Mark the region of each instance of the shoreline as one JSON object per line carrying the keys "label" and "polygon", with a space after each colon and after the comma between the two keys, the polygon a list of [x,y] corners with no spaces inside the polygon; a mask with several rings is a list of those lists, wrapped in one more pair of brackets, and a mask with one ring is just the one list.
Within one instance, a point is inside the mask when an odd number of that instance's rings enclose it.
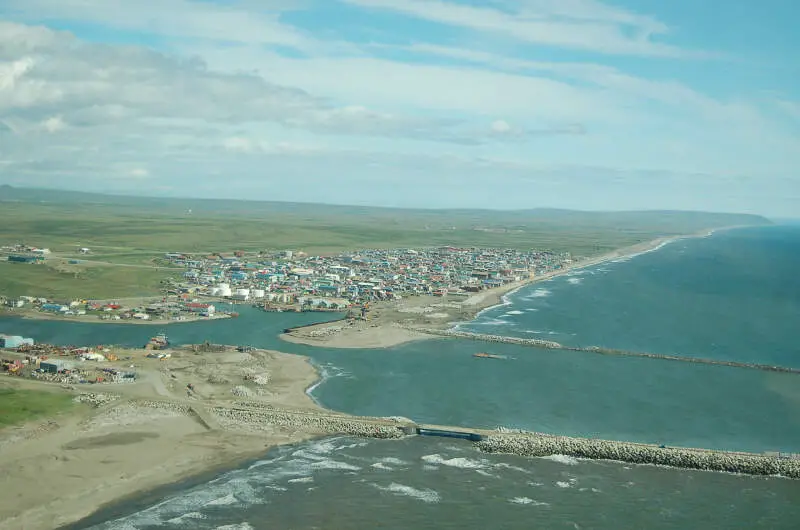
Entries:
{"label": "shoreline", "polygon": [[[306,391],[321,382],[321,374],[308,357],[269,350],[255,350],[249,357],[230,347],[217,357],[226,357],[212,370],[205,370],[205,364],[187,348],[176,351],[170,362],[141,359],[140,379],[134,383],[79,386],[77,391],[66,385],[5,376],[0,381],[0,388],[36,390],[86,397],[69,412],[0,430],[0,489],[16,494],[0,497],[0,530],[45,530],[66,525],[79,528],[82,521],[105,509],[181,482],[217,475],[263,455],[274,447],[303,442],[323,435],[326,431],[310,426],[269,423],[256,428],[218,415],[243,399],[265,411],[286,411],[299,417],[330,416],[338,414],[319,405]],[[269,376],[268,392],[240,396],[229,389],[242,388],[232,379],[250,365],[254,373],[266,370]],[[205,373],[217,373],[230,381],[217,384],[198,380]],[[195,381],[196,396],[186,397],[184,382]],[[249,382],[251,389],[258,390],[258,383]],[[98,400],[94,396],[114,396]]]}
{"label": "shoreline", "polygon": [[[527,279],[479,292],[459,302],[446,303],[447,299],[421,296],[374,306],[378,317],[370,321],[357,321],[351,324],[335,326],[325,323],[308,326],[303,329],[281,334],[279,338],[287,342],[311,346],[347,349],[381,349],[399,346],[413,341],[433,339],[431,335],[414,331],[414,326],[457,331],[460,325],[472,321],[485,312],[511,303],[507,298],[523,288],[570,274],[578,270],[617,260],[628,260],[644,254],[656,251],[674,242],[686,239],[697,239],[709,237],[718,232],[743,227],[733,226],[707,229],[695,233],[660,237],[650,241],[635,244],[608,252],[602,255],[572,263],[560,269]],[[456,309],[457,315],[454,319],[448,312],[439,322],[432,319],[438,313],[424,312],[429,308],[444,306],[449,306],[441,311]],[[418,314],[404,313],[402,311],[414,311]]]}
{"label": "shoreline", "polygon": [[38,320],[57,321],[73,323],[96,324],[146,325],[158,325],[160,326],[182,324],[205,321],[221,320],[231,318],[231,315],[225,314],[216,315],[212,317],[190,317],[183,320],[163,319],[150,319],[146,320],[136,319],[105,320],[93,315],[72,315],[64,316],[56,314],[43,313],[35,310],[24,309],[22,310],[0,310],[0,317],[4,316],[29,320]]}

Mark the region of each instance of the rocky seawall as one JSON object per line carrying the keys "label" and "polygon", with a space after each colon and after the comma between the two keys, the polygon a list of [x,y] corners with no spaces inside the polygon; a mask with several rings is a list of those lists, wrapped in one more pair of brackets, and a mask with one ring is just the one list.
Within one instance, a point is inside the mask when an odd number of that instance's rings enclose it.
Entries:
{"label": "rocky seawall", "polygon": [[543,348],[554,349],[563,349],[562,345],[556,342],[532,338],[521,338],[497,335],[484,334],[448,329],[423,328],[419,327],[410,326],[405,329],[429,335],[460,338],[488,342],[513,344]]}
{"label": "rocky seawall", "polygon": [[212,407],[208,409],[224,428],[248,430],[252,431],[267,430],[276,428],[287,429],[297,429],[313,433],[357,436],[386,439],[403,437],[404,434],[399,425],[384,424],[372,421],[361,421],[344,417],[314,413],[287,412],[262,408],[258,410],[239,408]]}
{"label": "rocky seawall", "polygon": [[613,441],[556,436],[528,433],[530,434],[503,434],[489,435],[474,445],[479,449],[488,453],[505,453],[526,456],[548,456],[558,454],[581,458],[611,460],[639,464],[652,464],[680,468],[738,473],[753,475],[779,475],[790,478],[800,479],[800,459],[793,459],[754,454],[693,449],[662,447],[652,445]]}

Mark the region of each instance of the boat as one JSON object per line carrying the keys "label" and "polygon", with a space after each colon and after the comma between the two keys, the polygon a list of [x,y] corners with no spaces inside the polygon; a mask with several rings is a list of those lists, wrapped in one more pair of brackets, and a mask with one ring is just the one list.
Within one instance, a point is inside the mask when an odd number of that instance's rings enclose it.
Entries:
{"label": "boat", "polygon": [[507,357],[503,355],[491,354],[489,353],[480,352],[473,354],[473,357],[480,358],[501,359],[507,359]]}
{"label": "boat", "polygon": [[147,349],[158,350],[163,349],[169,346],[169,342],[166,333],[162,331],[162,332],[151,338],[145,347]]}

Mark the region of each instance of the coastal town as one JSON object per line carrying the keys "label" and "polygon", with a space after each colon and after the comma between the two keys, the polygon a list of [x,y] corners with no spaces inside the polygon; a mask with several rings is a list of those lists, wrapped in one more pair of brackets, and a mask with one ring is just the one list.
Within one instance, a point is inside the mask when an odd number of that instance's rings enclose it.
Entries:
{"label": "coastal town", "polygon": [[[0,299],[6,308],[34,310],[41,314],[69,317],[90,316],[109,321],[181,321],[200,318],[220,318],[237,315],[232,311],[220,311],[220,304],[252,303],[267,311],[338,311],[357,310],[363,317],[369,304],[423,295],[462,300],[482,291],[529,280],[556,272],[574,263],[571,254],[541,250],[521,251],[512,249],[460,248],[447,246],[438,248],[369,249],[328,256],[310,256],[301,251],[247,253],[243,252],[198,254],[170,252],[153,260],[155,265],[183,269],[182,278],[165,280],[158,299],[125,301],[121,300],[53,300],[33,294]],[[17,245],[2,247],[7,260],[23,266],[37,266],[54,256],[48,249]],[[80,248],[79,253],[88,254],[89,248]]]}

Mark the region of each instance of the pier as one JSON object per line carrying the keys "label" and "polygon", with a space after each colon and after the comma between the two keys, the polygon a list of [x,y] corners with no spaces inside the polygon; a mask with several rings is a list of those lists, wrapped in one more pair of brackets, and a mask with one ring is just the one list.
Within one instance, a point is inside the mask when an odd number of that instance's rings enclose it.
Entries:
{"label": "pier", "polygon": [[596,346],[586,347],[569,347],[556,342],[538,339],[524,338],[485,334],[446,329],[407,327],[406,329],[429,335],[458,338],[485,342],[502,343],[545,349],[580,352],[629,357],[635,357],[700,364],[713,365],[777,372],[800,374],[800,368],[734,361],[654,353],[629,351]]}

